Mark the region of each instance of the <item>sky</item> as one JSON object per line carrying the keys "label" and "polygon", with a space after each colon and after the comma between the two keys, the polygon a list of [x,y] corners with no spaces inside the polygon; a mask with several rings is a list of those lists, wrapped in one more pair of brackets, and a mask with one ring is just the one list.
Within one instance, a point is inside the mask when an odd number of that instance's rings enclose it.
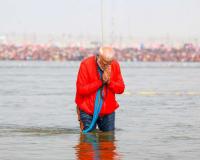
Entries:
{"label": "sky", "polygon": [[[103,0],[103,32],[105,36],[122,36],[145,37],[160,37],[164,36],[181,37],[200,37],[200,0],[122,0]],[[64,34],[78,36],[92,35],[95,36],[101,36],[101,0],[0,0],[0,34],[11,33],[23,33],[30,34],[28,33],[47,34]]]}

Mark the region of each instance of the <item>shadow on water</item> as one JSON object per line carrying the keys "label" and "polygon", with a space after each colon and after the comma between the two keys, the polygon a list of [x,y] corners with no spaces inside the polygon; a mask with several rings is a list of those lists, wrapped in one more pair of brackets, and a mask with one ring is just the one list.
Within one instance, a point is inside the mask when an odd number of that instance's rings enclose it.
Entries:
{"label": "shadow on water", "polygon": [[20,126],[14,127],[15,126],[11,127],[0,127],[1,128],[0,135],[3,136],[35,136],[51,136],[65,134],[79,134],[80,132],[78,128],[69,128],[53,127],[26,127]]}
{"label": "shadow on water", "polygon": [[120,159],[119,155],[117,152],[115,136],[115,133],[113,132],[101,132],[95,131],[95,132],[84,134],[80,134],[80,137],[79,142],[75,147],[76,156],[78,160],[99,160],[110,159],[108,160]]}

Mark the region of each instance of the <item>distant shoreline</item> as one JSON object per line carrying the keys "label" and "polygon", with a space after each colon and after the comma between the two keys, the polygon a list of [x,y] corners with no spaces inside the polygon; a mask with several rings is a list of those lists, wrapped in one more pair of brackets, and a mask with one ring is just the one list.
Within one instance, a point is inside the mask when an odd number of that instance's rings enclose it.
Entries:
{"label": "distant shoreline", "polygon": [[[20,45],[12,44],[0,44],[0,61],[9,60],[16,61],[14,60],[33,61],[79,61],[90,56],[98,54],[99,50],[99,47],[91,47],[89,48],[77,46],[73,46],[59,47],[55,45],[27,44]],[[116,59],[120,61],[146,62],[200,62],[200,45],[197,45],[190,43],[183,44],[185,45],[171,47],[164,44],[159,44],[152,46],[147,46],[143,44],[137,46],[121,48],[114,47],[116,55]]]}

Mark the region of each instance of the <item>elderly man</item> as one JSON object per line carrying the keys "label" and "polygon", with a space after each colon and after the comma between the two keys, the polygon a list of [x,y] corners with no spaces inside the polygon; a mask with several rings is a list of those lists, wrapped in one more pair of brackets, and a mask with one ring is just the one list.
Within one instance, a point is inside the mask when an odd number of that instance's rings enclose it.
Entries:
{"label": "elderly man", "polygon": [[85,59],[81,62],[77,78],[76,85],[76,94],[75,101],[77,105],[77,110],[78,116],[80,123],[80,127],[81,131],[89,132],[95,130],[97,124],[100,131],[113,131],[115,128],[115,111],[119,106],[115,98],[115,94],[123,94],[125,87],[124,83],[120,69],[119,63],[114,59],[114,54],[115,56],[114,50],[110,47],[101,47],[98,55],[89,57]]}

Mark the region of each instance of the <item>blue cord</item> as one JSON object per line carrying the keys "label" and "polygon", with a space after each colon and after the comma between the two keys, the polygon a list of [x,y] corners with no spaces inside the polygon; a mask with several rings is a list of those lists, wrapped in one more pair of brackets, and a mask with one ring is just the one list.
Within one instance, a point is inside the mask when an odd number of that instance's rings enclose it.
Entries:
{"label": "blue cord", "polygon": [[[92,130],[95,125],[97,120],[102,107],[103,101],[101,95],[101,88],[99,88],[96,95],[95,104],[93,117],[92,121],[90,125],[87,129],[83,130],[82,133],[87,133]],[[98,65],[98,70],[100,74],[101,79],[102,77],[102,75],[103,73],[99,67]]]}

